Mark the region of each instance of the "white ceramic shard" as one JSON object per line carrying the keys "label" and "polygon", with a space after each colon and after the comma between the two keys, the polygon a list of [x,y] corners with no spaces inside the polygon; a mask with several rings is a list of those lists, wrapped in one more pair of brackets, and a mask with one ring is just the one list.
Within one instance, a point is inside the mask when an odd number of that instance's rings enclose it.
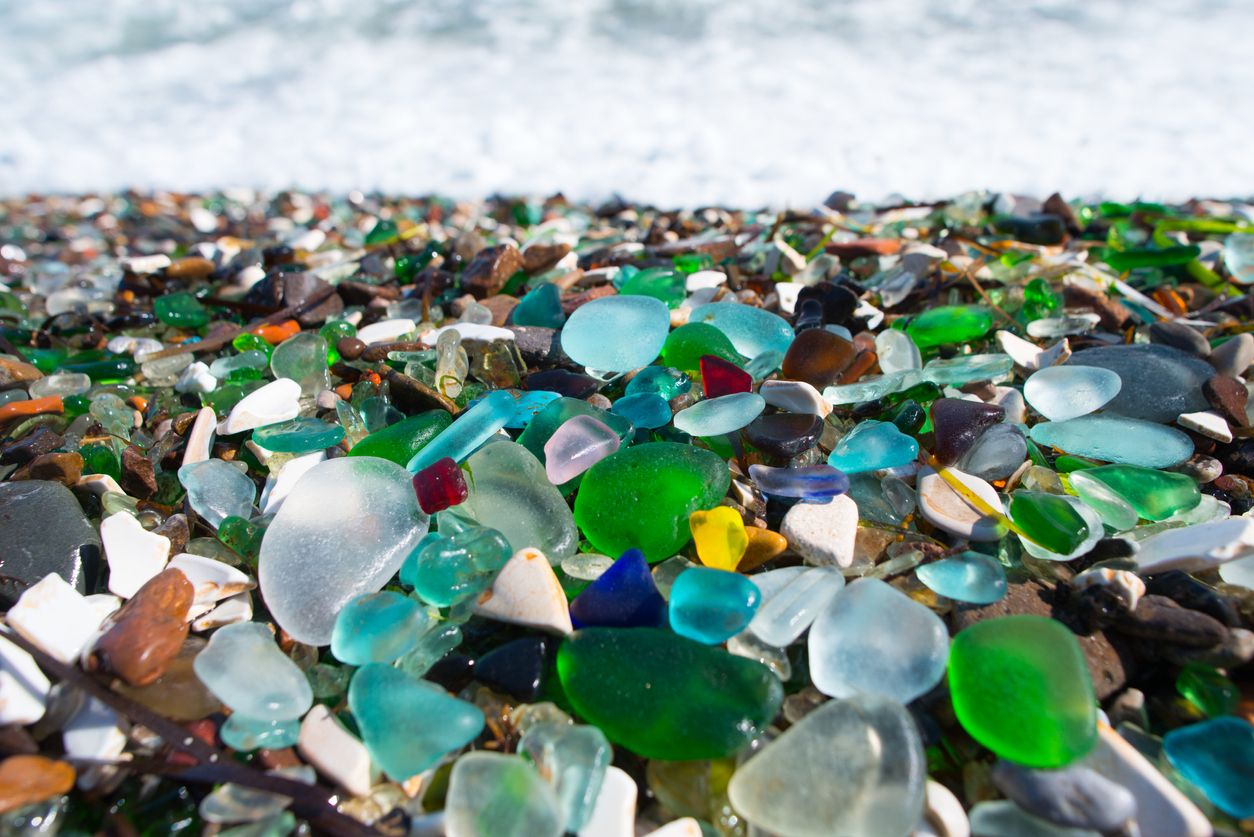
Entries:
{"label": "white ceramic shard", "polygon": [[56,573],[50,573],[38,582],[25,590],[6,615],[5,621],[23,637],[44,652],[64,663],[73,664],[95,633],[101,622],[99,611]]}
{"label": "white ceramic shard", "polygon": [[302,720],[297,749],[301,756],[321,773],[355,796],[361,797],[369,795],[374,776],[368,751],[363,743],[344,728],[323,704],[315,704]]}
{"label": "white ceramic shard", "polygon": [[402,318],[394,318],[380,321],[364,327],[357,331],[356,337],[367,345],[395,342],[414,330],[416,325],[412,319]]}
{"label": "white ceramic shard", "polygon": [[635,781],[624,771],[612,765],[607,768],[600,792],[588,821],[578,832],[579,837],[633,837],[634,833],[637,787]]}
{"label": "white ceramic shard", "polygon": [[817,389],[807,382],[797,381],[767,380],[760,385],[759,392],[768,405],[787,412],[818,415],[824,417],[831,413],[832,408]]}
{"label": "white ceramic shard", "polygon": [[[920,470],[917,485],[917,495],[920,512],[928,521],[952,534],[975,541],[987,541],[998,540],[1001,535],[1000,526],[995,518],[985,515],[961,496],[933,468],[927,467]],[[990,483],[950,467],[949,472],[990,507],[1004,513],[1000,499]]]}
{"label": "white ceramic shard", "polygon": [[168,566],[182,571],[192,585],[194,592],[193,603],[188,615],[189,620],[207,612],[219,601],[252,589],[256,586],[252,579],[239,570],[224,563],[207,557],[191,553],[180,553],[171,560]]}
{"label": "white ceramic shard", "polygon": [[23,725],[34,723],[43,717],[51,684],[31,655],[0,634],[0,725],[14,724]]}
{"label": "white ceramic shard", "polygon": [[1148,574],[1177,570],[1192,572],[1214,568],[1222,564],[1254,553],[1254,518],[1235,517],[1164,531],[1145,539],[1134,557],[1141,573]]}
{"label": "white ceramic shard", "polygon": [[214,410],[209,407],[203,407],[197,414],[196,418],[187,434],[185,452],[181,464],[185,465],[208,460],[211,456],[212,448],[216,433],[217,420]]}
{"label": "white ceramic shard", "polygon": [[475,614],[503,622],[541,629],[560,634],[568,634],[573,631],[568,601],[547,557],[539,549],[525,548],[516,552],[503,567],[490,588],[479,595],[474,607]]}
{"label": "white ceramic shard", "polygon": [[109,591],[125,599],[130,598],[148,581],[164,569],[169,558],[170,542],[167,537],[146,530],[134,515],[122,510],[101,521],[100,533],[110,570],[108,587]]}

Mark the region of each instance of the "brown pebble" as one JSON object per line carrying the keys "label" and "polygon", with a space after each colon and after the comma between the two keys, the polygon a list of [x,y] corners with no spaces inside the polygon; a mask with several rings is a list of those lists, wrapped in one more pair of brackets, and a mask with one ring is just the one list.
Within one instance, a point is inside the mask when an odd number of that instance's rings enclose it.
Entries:
{"label": "brown pebble", "polygon": [[575,310],[591,301],[618,294],[616,290],[612,285],[601,285],[576,294],[563,295],[561,299],[561,305],[563,312],[569,316]]}
{"label": "brown pebble", "polygon": [[169,278],[184,279],[202,279],[211,275],[215,269],[213,262],[203,257],[186,257],[175,261],[165,269],[165,276]]}
{"label": "brown pebble", "polygon": [[7,446],[0,455],[0,463],[7,464],[25,464],[44,454],[52,452],[63,444],[63,437],[46,427],[38,427],[17,441]]}
{"label": "brown pebble", "polygon": [[140,499],[147,499],[153,496],[157,491],[157,485],[154,466],[137,446],[131,445],[124,449],[121,458],[122,473],[120,484],[127,494]]}
{"label": "brown pebble", "polygon": [[462,275],[462,286],[479,299],[496,294],[523,265],[523,259],[518,249],[512,244],[503,244],[481,250],[467,266]]}
{"label": "brown pebble", "polygon": [[1119,301],[1112,299],[1101,292],[1077,285],[1066,285],[1063,289],[1064,304],[1069,308],[1088,309],[1099,316],[1102,328],[1119,332],[1128,325],[1132,318],[1132,312]]}
{"label": "brown pebble", "polygon": [[336,348],[340,355],[346,360],[356,360],[366,351],[367,345],[362,341],[355,337],[345,337],[338,340]]}
{"label": "brown pebble", "polygon": [[111,625],[97,643],[91,655],[93,664],[115,674],[132,686],[149,685],[160,677],[169,663],[178,653],[188,635],[189,628],[186,618],[194,596],[193,586],[179,569],[166,569],[146,583],[110,620]]}
{"label": "brown pebble", "polygon": [[851,342],[827,330],[814,328],[804,331],[795,338],[782,361],[781,372],[783,378],[808,383],[820,390],[837,382],[844,371],[853,363],[856,353]]}
{"label": "brown pebble", "polygon": [[551,269],[572,250],[571,245],[567,243],[538,243],[532,244],[522,251],[523,264],[522,269],[529,274],[533,275]]}
{"label": "brown pebble", "polygon": [[0,357],[0,389],[6,389],[25,384],[43,377],[43,373],[33,365],[12,358]]}
{"label": "brown pebble", "polygon": [[1246,412],[1248,393],[1244,384],[1236,378],[1221,375],[1217,375],[1202,383],[1202,392],[1209,404],[1230,422],[1240,427],[1250,427]]}
{"label": "brown pebble", "polygon": [[1151,594],[1143,597],[1135,609],[1116,623],[1115,629],[1130,636],[1171,643],[1194,648],[1211,648],[1225,641],[1229,631],[1222,623],[1207,614],[1184,608],[1168,597]]}
{"label": "brown pebble", "polygon": [[37,755],[14,755],[0,762],[0,815],[67,793],[73,786],[76,776],[75,769],[67,763]]}
{"label": "brown pebble", "polygon": [[159,526],[153,529],[153,533],[167,537],[170,541],[170,554],[173,556],[185,551],[190,537],[190,528],[186,516],[181,513],[169,515]]}
{"label": "brown pebble", "polygon": [[199,637],[189,636],[158,678],[148,685],[135,687],[116,681],[113,687],[115,691],[175,721],[186,722],[200,720],[221,709],[221,704],[199,679],[194,670],[194,660],[207,643]]}
{"label": "brown pebble", "polygon": [[82,477],[83,459],[79,453],[54,452],[42,455],[29,464],[27,469],[30,479],[54,481],[59,482],[67,486],[72,486]]}
{"label": "brown pebble", "polygon": [[499,327],[504,327],[519,302],[519,298],[506,294],[498,294],[482,300],[480,304],[492,313],[492,325]]}

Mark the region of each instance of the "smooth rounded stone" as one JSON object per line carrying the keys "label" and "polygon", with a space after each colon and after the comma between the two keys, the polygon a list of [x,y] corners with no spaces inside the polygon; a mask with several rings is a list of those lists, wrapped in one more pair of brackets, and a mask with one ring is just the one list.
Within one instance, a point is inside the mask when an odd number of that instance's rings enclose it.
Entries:
{"label": "smooth rounded stone", "polygon": [[760,592],[751,580],[732,571],[707,567],[693,567],[682,572],[676,579],[671,589],[669,600],[669,618],[672,629],[679,635],[709,645],[720,644],[745,629],[756,613],[761,599]]}
{"label": "smooth rounded stone", "polygon": [[1070,454],[1098,459],[1114,463],[1136,465],[1149,468],[1167,468],[1183,462],[1194,454],[1194,446],[1188,436],[1179,430],[1156,423],[1109,414],[1085,416],[1061,422],[1045,422],[1033,426],[1030,432],[1031,439],[1038,444],[1057,448]]}
{"label": "smooth rounded stone", "polygon": [[1000,406],[958,398],[939,398],[928,407],[934,430],[933,452],[940,463],[947,465],[955,463],[966,454],[986,429],[1003,421],[1005,417],[1005,410]]}
{"label": "smooth rounded stone", "polygon": [[905,332],[894,329],[885,329],[875,336],[875,346],[881,371],[885,374],[922,368],[922,360],[918,346]]}
{"label": "smooth rounded stone", "polygon": [[638,393],[627,395],[614,402],[611,408],[612,413],[629,421],[635,428],[654,429],[668,425],[673,415],[668,402],[661,396],[655,393]]}
{"label": "smooth rounded stone", "polygon": [[[592,815],[603,786],[612,754],[611,745],[602,732],[594,726],[571,724],[559,721],[545,721],[528,728],[518,743],[517,751],[552,783],[557,796],[565,831],[577,832],[587,824]],[[631,812],[634,821],[634,805]]]}
{"label": "smooth rounded stone", "polygon": [[805,502],[796,504],[785,514],[780,531],[794,551],[803,556],[809,563],[819,566],[849,567],[853,562],[858,520],[858,506],[848,495],[839,495],[824,503]]}
{"label": "smooth rounded stone", "polygon": [[1148,332],[1151,343],[1156,344],[1171,346],[1198,357],[1204,358],[1209,356],[1211,352],[1209,341],[1197,330],[1187,325],[1177,322],[1155,322],[1150,324]]}
{"label": "smooth rounded stone", "polygon": [[1234,377],[1217,375],[1202,385],[1203,393],[1212,407],[1230,424],[1240,427],[1248,427],[1250,424],[1246,409],[1250,399],[1248,388],[1245,382]]}
{"label": "smooth rounded stone", "polygon": [[256,484],[240,469],[222,459],[211,459],[179,467],[178,480],[187,490],[188,501],[194,511],[215,529],[229,516],[250,519],[257,496]]}
{"label": "smooth rounded stone", "polygon": [[[397,341],[414,331],[416,324],[412,319],[402,318],[394,318],[376,322],[359,329],[356,334],[356,338],[367,345],[390,343]],[[429,345],[434,345],[435,338],[427,341]]]}
{"label": "smooth rounded stone", "polygon": [[550,482],[557,486],[580,475],[594,464],[619,449],[621,441],[617,433],[604,424],[591,416],[582,415],[573,417],[560,426],[545,444],[545,470]]}
{"label": "smooth rounded stone", "polygon": [[735,393],[729,395],[703,400],[675,414],[673,420],[675,428],[694,436],[715,436],[734,432],[746,426],[761,414],[765,407],[765,401],[757,393]]}
{"label": "smooth rounded stone", "polygon": [[911,714],[897,702],[875,695],[861,695],[849,699],[829,701],[805,716],[736,770],[727,790],[734,809],[756,827],[788,837],[829,837],[838,833],[864,837],[897,837],[910,833],[923,811],[927,767],[922,742]]}
{"label": "smooth rounded stone", "polygon": [[744,438],[748,443],[769,455],[782,459],[790,459],[813,447],[818,441],[825,425],[821,417],[812,414],[777,413],[759,416],[743,429]]}
{"label": "smooth rounded stone", "polygon": [[212,635],[208,644],[197,656],[193,664],[196,675],[215,696],[234,711],[260,721],[299,719],[309,708],[313,700],[312,690],[303,673],[278,647],[274,635],[261,623],[243,622],[221,628]]}
{"label": "smooth rounded stone", "polygon": [[801,381],[785,381],[773,379],[761,382],[759,393],[764,399],[767,405],[786,412],[808,414],[824,417],[830,413],[832,408],[823,398],[819,391],[811,385]]}
{"label": "smooth rounded stone", "polygon": [[1001,759],[992,770],[992,782],[1009,799],[1031,814],[1059,826],[1105,832],[1116,831],[1135,817],[1137,810],[1136,798],[1129,790],[1081,764],[1054,770],[1031,769]]}
{"label": "smooth rounded stone", "polygon": [[585,628],[563,642],[558,654],[557,671],[574,711],[601,730],[612,741],[645,758],[665,760],[721,759],[734,754],[761,732],[774,718],[784,697],[779,681],[766,666],[658,629]]}
{"label": "smooth rounded stone", "polygon": [[38,480],[24,480],[0,484],[0,541],[3,545],[3,574],[11,580],[0,585],[0,602],[6,607],[11,606],[21,591],[54,572],[81,593],[85,588],[83,560],[98,561],[101,539],[95,527],[88,522],[78,501],[70,490],[58,482]]}
{"label": "smooth rounded stone", "polygon": [[794,332],[790,324],[781,317],[763,309],[738,303],[718,302],[695,307],[689,315],[689,322],[708,323],[716,327],[730,339],[737,352],[748,357],[755,357],[767,351],[786,353],[794,338]]}
{"label": "smooth rounded stone", "polygon": [[545,467],[523,446],[514,442],[500,441],[487,444],[465,461],[470,474],[468,498],[457,508],[484,526],[497,530],[505,537],[514,552],[531,546],[542,551],[554,564],[575,553],[579,539],[574,516],[562,495],[546,476]]}
{"label": "smooth rounded stone", "polygon": [[986,307],[977,305],[961,305],[957,306],[941,306],[930,308],[909,321],[905,331],[920,349],[941,345],[970,342],[983,336],[993,327],[993,312]]}
{"label": "smooth rounded stone", "polygon": [[189,612],[194,598],[194,588],[182,571],[177,569],[166,569],[144,585],[134,596],[100,625],[101,635],[92,648],[88,662],[91,668],[100,668],[119,677],[133,688],[147,686],[159,679],[180,651],[188,635]]}
{"label": "smooth rounded stone", "polygon": [[[753,578],[762,590],[763,602],[747,629],[770,646],[784,649],[797,639],[845,586],[845,579],[840,572],[831,568],[818,567],[814,568],[791,568],[758,575]],[[786,573],[779,588],[762,589],[764,577],[775,572]]]}
{"label": "smooth rounded stone", "polygon": [[1220,717],[1172,730],[1163,738],[1163,751],[1173,767],[1186,779],[1202,790],[1206,798],[1228,815],[1240,820],[1254,816],[1254,726],[1243,718]]}
{"label": "smooth rounded stone", "polygon": [[902,466],[917,459],[919,451],[918,441],[904,433],[893,423],[868,420],[858,424],[836,444],[828,458],[828,464],[848,474],[861,473]]}
{"label": "smooth rounded stone", "polygon": [[371,457],[346,457],[318,463],[296,484],[266,531],[260,550],[258,577],[262,595],[273,617],[294,639],[314,646],[330,643],[336,616],[348,601],[363,594],[376,592],[397,572],[411,550],[427,532],[430,521],[417,505],[409,472],[394,463]]}
{"label": "smooth rounded stone", "polygon": [[554,787],[520,756],[478,751],[457,758],[451,774],[444,809],[444,832],[450,837],[560,837],[564,830],[563,813]]}
{"label": "smooth rounded stone", "polygon": [[1122,380],[1118,374],[1106,368],[1082,366],[1053,366],[1034,372],[1024,384],[1024,397],[1035,410],[1050,421],[1063,421],[1086,415],[1100,409],[1117,396],[1122,387]]}
{"label": "smooth rounded stone", "polygon": [[1149,574],[1175,570],[1195,572],[1214,568],[1229,561],[1249,556],[1254,550],[1254,519],[1243,517],[1234,517],[1163,531],[1142,541],[1134,558],[1140,573]]}
{"label": "smooth rounded stone", "polygon": [[953,358],[937,358],[930,361],[923,367],[923,379],[941,385],[949,385],[958,386],[969,383],[1004,379],[1014,368],[1014,360],[1009,355],[1000,353],[989,354],[959,355]]}
{"label": "smooth rounded stone", "polygon": [[401,567],[399,580],[414,587],[416,593],[424,602],[441,607],[448,607],[475,596],[487,588],[509,559],[512,550],[503,535],[495,529],[473,525],[463,525],[459,518],[444,515],[440,519],[441,534],[432,533],[421,540]]}
{"label": "smooth rounded stone", "polygon": [[359,739],[347,731],[332,712],[323,704],[315,704],[302,721],[297,746],[298,753],[306,762],[354,796],[369,796],[375,772],[372,768],[368,751]]}
{"label": "smooth rounded stone", "polygon": [[670,315],[665,303],[647,296],[614,296],[594,300],[579,307],[570,316],[561,330],[561,346],[569,357],[585,367],[610,372],[627,372],[650,364],[660,353],[670,330]]}
{"label": "smooth rounded stone", "polygon": [[395,781],[404,781],[435,765],[442,757],[474,740],[484,728],[483,712],[474,705],[451,696],[438,685],[412,677],[399,669],[380,663],[370,663],[355,671],[348,690],[348,704],[373,762]]}
{"label": "smooth rounded stone", "polygon": [[980,837],[1100,837],[1099,832],[1087,829],[1061,827],[1027,813],[1012,802],[1004,800],[979,802],[971,808],[969,820],[971,833]]}
{"label": "smooth rounded stone", "polygon": [[1212,350],[1209,361],[1219,374],[1231,377],[1242,377],[1254,361],[1254,335],[1247,333],[1242,333],[1234,336]]}
{"label": "smooth rounded stone", "polygon": [[708,511],[695,511],[690,515],[689,524],[698,558],[705,566],[730,571],[735,570],[748,547],[748,537],[743,519],[739,511],[724,505],[720,505]]}
{"label": "smooth rounded stone", "polygon": [[[585,473],[574,506],[575,519],[584,535],[598,552],[617,556],[634,547],[640,548],[650,562],[661,561],[677,553],[690,540],[689,517],[693,511],[715,507],[730,487],[730,474],[726,463],[715,454],[689,445],[656,441],[624,448],[597,463]],[[545,550],[552,559],[555,554]]]}
{"label": "smooth rounded stone", "polygon": [[432,618],[419,602],[392,591],[381,591],[351,599],[337,615],[331,640],[331,652],[339,660],[349,665],[358,666],[372,662],[391,663],[413,649]]}
{"label": "smooth rounded stone", "polygon": [[783,378],[808,383],[820,390],[836,383],[842,373],[852,364],[857,352],[851,341],[825,329],[811,328],[796,336],[783,359],[781,373]]}
{"label": "smooth rounded stone", "polygon": [[667,604],[660,592],[643,554],[639,549],[630,549],[625,552],[589,584],[570,604],[570,614],[575,628],[591,626],[616,627],[662,627],[666,625]]}
{"label": "smooth rounded stone", "polygon": [[249,718],[237,712],[231,714],[219,729],[219,736],[226,745],[240,752],[249,752],[263,748],[275,750],[295,745],[299,738],[300,724],[297,720],[266,721]]}
{"label": "smooth rounded stone", "polygon": [[958,463],[959,468],[970,475],[987,480],[1006,479],[1016,471],[1028,457],[1026,440],[1021,429],[1011,424],[996,424],[984,431]]}
{"label": "smooth rounded stone", "polygon": [[449,426],[442,430],[413,455],[406,467],[410,472],[415,474],[443,458],[448,457],[459,463],[465,460],[476,450],[505,427],[513,415],[516,401],[513,396],[505,390],[495,390],[488,393],[477,403],[459,415]]}
{"label": "smooth rounded stone", "polygon": [[1170,346],[1147,344],[1096,347],[1075,352],[1067,362],[1068,366],[1100,367],[1115,372],[1124,383],[1118,395],[1105,405],[1108,411],[1132,418],[1163,423],[1174,421],[1179,414],[1207,409],[1207,402],[1201,391],[1202,384],[1214,374],[1214,368],[1205,361]]}
{"label": "smooth rounded stone", "polygon": [[812,501],[821,501],[846,493],[849,489],[849,479],[844,473],[829,465],[819,465],[794,468],[785,468],[753,464],[749,466],[749,476],[763,493],[783,497],[795,498]]}
{"label": "smooth rounded stone", "polygon": [[837,594],[819,614],[810,628],[808,647],[811,677],[816,687],[825,694],[840,698],[861,694],[881,695],[905,704],[930,690],[944,677],[949,644],[948,630],[939,616],[883,581],[876,579],[858,579]]}
{"label": "smooth rounded stone", "polygon": [[915,571],[917,578],[927,587],[938,594],[957,601],[984,605],[998,601],[1006,595],[1007,587],[1005,569],[996,559],[977,552],[966,551],[932,563],[921,565]]}
{"label": "smooth rounded stone", "polygon": [[[916,483],[919,512],[932,524],[952,534],[974,541],[998,541],[1002,535],[1001,525],[996,518],[984,514],[956,491],[941,475],[931,468],[926,466],[920,469]],[[979,478],[950,467],[948,472],[988,506],[1000,512],[1002,508],[1000,497],[990,484]]]}
{"label": "smooth rounded stone", "polygon": [[267,425],[289,420],[298,417],[300,410],[301,385],[295,381],[284,377],[264,385],[245,396],[232,407],[228,417],[218,424],[219,435],[233,435]]}
{"label": "smooth rounded stone", "polygon": [[1068,765],[1091,750],[1097,738],[1096,702],[1092,682],[1078,640],[1064,625],[1046,616],[1011,615],[970,624],[954,637],[949,654],[949,688],[956,716],[971,737],[1000,757],[1029,767],[1052,768]]}
{"label": "smooth rounded stone", "polygon": [[1129,505],[1140,517],[1153,521],[1164,520],[1180,512],[1195,508],[1201,501],[1201,495],[1196,481],[1187,475],[1131,465],[1115,464],[1073,472],[1070,476],[1074,487],[1078,476],[1081,483],[1099,482]]}
{"label": "smooth rounded stone", "polygon": [[252,441],[271,452],[296,453],[305,453],[330,447],[337,445],[345,436],[345,431],[342,426],[310,418],[298,418],[258,428],[253,432]]}

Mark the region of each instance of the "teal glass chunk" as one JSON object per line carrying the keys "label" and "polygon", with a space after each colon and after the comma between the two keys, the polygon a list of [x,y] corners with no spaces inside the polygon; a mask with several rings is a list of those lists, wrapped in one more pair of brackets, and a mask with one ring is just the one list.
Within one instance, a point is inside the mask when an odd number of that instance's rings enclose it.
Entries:
{"label": "teal glass chunk", "polygon": [[252,440],[261,447],[274,452],[302,453],[320,450],[337,445],[345,436],[345,431],[342,425],[330,424],[314,418],[301,417],[290,420],[257,428],[253,431]]}
{"label": "teal glass chunk", "polygon": [[739,633],[747,627],[759,607],[761,594],[757,586],[746,577],[737,573],[708,567],[694,567],[681,572],[672,586],[669,603],[669,615],[671,627],[677,634],[707,645],[717,645]]}
{"label": "teal glass chunk", "polygon": [[631,395],[645,393],[655,393],[668,401],[691,390],[692,382],[688,375],[682,371],[664,366],[650,366],[640,370],[625,386],[625,395]]}
{"label": "teal glass chunk", "polygon": [[407,466],[408,470],[415,474],[442,458],[449,457],[460,463],[498,431],[505,427],[514,415],[516,400],[508,391],[496,390],[489,393],[480,401],[461,414],[411,458]]}
{"label": "teal glass chunk", "polygon": [[781,356],[786,353],[794,338],[793,327],[780,316],[760,308],[733,302],[706,303],[692,310],[688,322],[701,322],[714,325],[730,339],[737,352],[753,359],[769,351],[778,352]]}
{"label": "teal glass chunk", "polygon": [[1241,718],[1222,717],[1172,730],[1163,738],[1163,749],[1170,763],[1189,781],[1198,787],[1212,803],[1232,817],[1243,819],[1254,816],[1254,726]]}
{"label": "teal glass chunk", "polygon": [[990,604],[1000,600],[1005,596],[1007,589],[1005,570],[996,559],[969,550],[958,554],[917,568],[916,575],[923,584],[938,594],[957,601],[978,604]]}
{"label": "teal glass chunk", "polygon": [[567,318],[562,308],[559,289],[553,283],[544,283],[536,287],[523,296],[511,315],[513,324],[521,326],[536,326],[550,328],[561,328]]}
{"label": "teal glass chunk", "polygon": [[240,752],[248,752],[259,749],[280,749],[296,745],[299,738],[300,721],[296,719],[280,720],[257,720],[235,712],[228,717],[219,730],[222,741],[232,748]]}
{"label": "teal glass chunk", "polygon": [[828,464],[848,474],[860,473],[901,466],[913,461],[919,454],[919,446],[916,440],[902,432],[894,423],[868,420],[858,424],[836,444],[828,458]]}
{"label": "teal glass chunk", "polygon": [[412,575],[414,590],[425,602],[442,607],[447,607],[476,595],[486,589],[512,554],[509,543],[499,531],[485,527],[472,527],[417,547],[421,550],[414,559]]}
{"label": "teal glass chunk", "polygon": [[614,402],[611,408],[611,412],[628,420],[636,428],[653,429],[667,425],[672,420],[672,412],[668,402],[661,396],[655,393],[642,392],[631,395],[627,395]]}
{"label": "teal glass chunk", "polygon": [[347,664],[357,666],[372,662],[391,663],[415,648],[430,622],[428,611],[417,601],[392,591],[382,591],[361,596],[349,601],[337,616],[331,640],[331,651],[336,658]]}

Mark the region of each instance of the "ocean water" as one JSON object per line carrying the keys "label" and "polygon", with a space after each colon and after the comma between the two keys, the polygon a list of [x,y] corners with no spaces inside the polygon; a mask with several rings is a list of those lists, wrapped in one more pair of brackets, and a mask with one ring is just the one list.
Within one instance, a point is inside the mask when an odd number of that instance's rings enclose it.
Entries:
{"label": "ocean water", "polygon": [[433,0],[0,0],[0,193],[147,187],[189,189],[229,186],[380,189],[472,197],[499,191],[596,199],[613,194],[672,206],[709,204],[809,206],[839,188],[874,200],[898,193],[921,199],[981,188],[1035,194],[1183,199],[1192,196],[1247,197],[1254,193],[1254,2],[1241,0]]}

